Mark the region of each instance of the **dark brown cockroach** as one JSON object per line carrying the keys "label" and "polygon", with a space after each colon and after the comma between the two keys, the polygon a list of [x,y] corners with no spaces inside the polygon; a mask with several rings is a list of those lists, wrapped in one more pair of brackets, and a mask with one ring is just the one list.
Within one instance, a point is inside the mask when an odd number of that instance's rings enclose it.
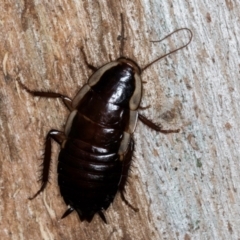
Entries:
{"label": "dark brown cockroach", "polygon": [[[66,123],[65,131],[51,130],[46,137],[45,150],[43,162],[43,169],[41,177],[41,187],[37,193],[30,199],[34,198],[46,188],[49,178],[49,173],[51,158],[51,138],[61,145],[61,149],[58,160],[58,182],[61,194],[65,202],[69,207],[62,217],[64,218],[76,209],[81,221],[90,221],[97,212],[102,219],[106,224],[106,219],[103,212],[113,201],[117,192],[119,191],[122,199],[127,205],[136,210],[125,198],[123,193],[132,159],[134,145],[133,134],[138,119],[144,124],[154,130],[165,134],[170,133],[176,133],[180,130],[164,130],[159,126],[154,123],[138,112],[140,105],[142,94],[142,86],[141,73],[155,62],[172,53],[187,46],[191,41],[192,37],[192,33],[189,29],[185,28],[178,29],[167,36],[164,39],[170,36],[177,31],[186,30],[191,34],[188,43],[177,49],[158,58],[141,68],[132,60],[123,56],[124,42],[124,31],[123,16],[121,14],[122,29],[120,39],[120,58],[112,62],[107,63],[98,69],[87,63],[85,54],[85,61],[88,66],[95,71],[88,81],[79,91],[73,100],[61,94],[53,92],[31,91],[19,81],[20,85],[29,93],[35,97],[56,98],[61,98],[63,102],[71,112]],[[159,42],[163,40],[155,41]]]}

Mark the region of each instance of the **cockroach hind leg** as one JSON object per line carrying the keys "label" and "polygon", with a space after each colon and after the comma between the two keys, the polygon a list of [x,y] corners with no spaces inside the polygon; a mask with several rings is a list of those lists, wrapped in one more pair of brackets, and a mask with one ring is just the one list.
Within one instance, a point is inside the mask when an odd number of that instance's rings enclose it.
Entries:
{"label": "cockroach hind leg", "polygon": [[123,191],[120,191],[121,198],[124,203],[134,211],[137,212],[139,211],[139,209],[134,207],[131,203],[128,203],[130,202],[126,199]]}
{"label": "cockroach hind leg", "polygon": [[31,197],[27,198],[30,200],[33,200],[34,199],[42,192],[43,192],[47,185],[47,182],[43,182],[40,189],[35,193],[37,194],[35,194]]}
{"label": "cockroach hind leg", "polygon": [[52,150],[51,139],[55,140],[58,144],[61,144],[64,139],[66,138],[63,132],[56,130],[53,129],[49,131],[46,137],[44,154],[43,161],[41,165],[43,167],[41,176],[39,182],[40,180],[42,184],[40,188],[33,197],[29,197],[29,200],[33,200],[35,198],[42,192],[43,192],[47,185],[49,180],[49,176],[51,160],[51,154]]}
{"label": "cockroach hind leg", "polygon": [[62,216],[61,219],[62,219],[66,217],[74,211],[74,208],[70,207],[69,207]]}

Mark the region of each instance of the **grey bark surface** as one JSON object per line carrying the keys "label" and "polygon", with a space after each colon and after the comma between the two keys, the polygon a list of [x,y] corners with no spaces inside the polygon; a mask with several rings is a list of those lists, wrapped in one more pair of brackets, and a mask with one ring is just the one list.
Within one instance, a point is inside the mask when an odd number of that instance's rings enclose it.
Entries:
{"label": "grey bark surface", "polygon": [[[146,0],[95,1],[91,0],[79,1],[4,1],[0,3],[1,20],[0,25],[0,156],[0,239],[53,239],[57,240],[94,239],[154,239],[240,239],[240,198],[239,194],[240,170],[239,158],[240,152],[240,83],[239,79],[240,65],[239,59],[240,51],[240,7],[238,2],[230,0],[210,1],[190,1],[176,0],[172,1]],[[68,112],[60,100],[34,98],[20,88],[17,78],[33,90],[54,91],[62,93],[72,98],[92,73],[87,67],[80,49],[83,47],[89,62],[98,67],[119,57],[120,13],[124,14],[126,37],[124,55],[134,60],[142,67],[157,57],[182,45],[188,41],[187,32],[181,32],[161,43],[151,43],[150,40],[160,39],[177,28],[188,27],[194,32],[193,40],[188,47],[154,64],[142,74],[142,78],[145,83],[142,106],[151,105],[148,109],[141,111],[144,115],[161,124],[167,129],[181,128],[181,133],[165,135],[154,132],[139,122],[134,136],[135,148],[133,167],[126,190],[126,198],[140,210],[136,213],[125,205],[118,195],[106,214],[109,224],[105,225],[97,215],[91,223],[81,222],[75,212],[63,220],[59,220],[66,208],[57,186],[57,159],[59,148],[54,142],[51,171],[51,179],[46,191],[32,201],[27,200],[39,189],[38,179],[45,137],[51,128],[63,130]]]}

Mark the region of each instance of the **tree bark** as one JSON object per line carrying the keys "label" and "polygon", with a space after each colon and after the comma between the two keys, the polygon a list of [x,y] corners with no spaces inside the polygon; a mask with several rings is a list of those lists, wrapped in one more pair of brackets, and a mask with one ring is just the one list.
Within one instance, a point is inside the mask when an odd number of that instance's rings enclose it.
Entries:
{"label": "tree bark", "polygon": [[[1,73],[0,88],[0,163],[0,239],[66,239],[70,240],[81,239],[157,239],[236,239],[240,237],[239,223],[240,201],[239,196],[240,168],[239,163],[240,143],[239,98],[240,100],[239,68],[240,8],[238,2],[233,0],[217,1],[175,1],[143,0],[95,1],[91,0],[79,1],[33,1],[27,0],[19,1],[1,1],[0,44]],[[153,43],[149,41],[160,39],[178,28],[187,27],[191,29],[194,36],[189,46],[154,64],[143,72],[144,92],[141,106],[151,106],[141,111],[145,116],[162,125],[166,129],[181,129],[180,133],[164,135],[155,132],[139,122],[134,136],[135,148],[132,170],[126,190],[126,197],[140,212],[135,212],[124,204],[118,194],[110,208],[106,212],[108,226],[96,215],[91,223],[81,222],[75,212],[61,221],[60,218],[67,207],[60,195],[57,183],[57,159],[59,147],[54,143],[51,171],[51,183],[44,192],[32,201],[28,200],[40,187],[37,182],[41,163],[45,137],[50,129],[63,129],[69,113],[60,100],[34,98],[19,86],[17,79],[33,90],[55,91],[73,98],[92,73],[86,66],[81,48],[83,48],[88,61],[94,66],[99,67],[119,57],[119,42],[118,37],[121,33],[120,13],[123,13],[126,37],[124,55],[134,60],[142,67],[158,57],[183,45],[190,38],[186,31],[179,32],[160,43]]]}

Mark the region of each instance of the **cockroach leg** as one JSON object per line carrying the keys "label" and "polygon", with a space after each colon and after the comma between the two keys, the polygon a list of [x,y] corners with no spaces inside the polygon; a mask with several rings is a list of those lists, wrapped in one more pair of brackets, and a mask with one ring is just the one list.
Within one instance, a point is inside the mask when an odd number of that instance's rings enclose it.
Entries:
{"label": "cockroach leg", "polygon": [[139,210],[140,209],[136,208],[130,203],[129,202],[125,197],[124,193],[122,192],[124,191],[120,191],[120,193],[122,201],[124,201],[126,205],[132,209],[133,211],[138,212]]}
{"label": "cockroach leg", "polygon": [[99,69],[98,68],[89,63],[88,63],[86,55],[82,46],[81,51],[82,51],[85,63],[88,67],[89,68],[94,72],[95,72]]}
{"label": "cockroach leg", "polygon": [[21,87],[30,94],[34,97],[38,97],[51,98],[61,98],[66,107],[71,111],[73,111],[74,110],[72,106],[72,100],[70,98],[59,93],[52,92],[48,91],[49,92],[39,91],[35,91],[31,90],[21,82],[19,81],[21,80],[17,79],[18,82]]}
{"label": "cockroach leg", "polygon": [[138,208],[133,207],[131,203],[130,204],[126,198],[125,199],[124,192],[124,188],[127,182],[127,179],[130,167],[134,149],[134,142],[132,138],[131,138],[129,146],[126,154],[123,160],[122,174],[121,175],[122,177],[119,184],[119,188],[118,186],[120,192],[121,198],[125,203],[125,204],[136,212],[138,211]]}
{"label": "cockroach leg", "polygon": [[140,114],[138,114],[138,117],[141,122],[146,125],[150,128],[158,132],[160,132],[164,134],[174,133],[178,133],[180,130],[181,129],[171,130],[163,130],[162,127],[154,123],[148,119],[144,116]]}
{"label": "cockroach leg", "polygon": [[41,178],[40,179],[41,183],[41,187],[33,197],[29,197],[29,200],[31,200],[38,196],[46,187],[49,179],[50,166],[51,160],[51,151],[52,147],[51,143],[51,139],[55,140],[58,144],[62,144],[62,143],[66,138],[64,133],[56,130],[51,130],[47,135],[45,145],[44,157],[42,166],[43,166]]}
{"label": "cockroach leg", "polygon": [[151,105],[146,105],[148,106],[139,106],[139,108],[137,109],[141,110],[145,110],[151,107]]}

